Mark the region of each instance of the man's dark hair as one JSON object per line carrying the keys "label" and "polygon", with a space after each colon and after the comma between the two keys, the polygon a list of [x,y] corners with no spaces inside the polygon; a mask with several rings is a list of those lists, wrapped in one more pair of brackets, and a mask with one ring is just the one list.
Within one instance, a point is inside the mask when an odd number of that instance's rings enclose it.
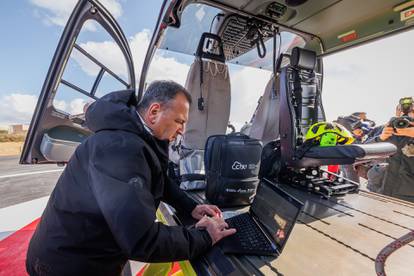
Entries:
{"label": "man's dark hair", "polygon": [[353,116],[360,117],[362,115],[366,115],[366,112],[355,112],[350,115]]}
{"label": "man's dark hair", "polygon": [[184,95],[191,106],[192,101],[190,93],[181,85],[173,81],[155,81],[150,84],[146,90],[142,99],[138,105],[138,110],[142,111],[147,109],[152,103],[157,102],[161,104],[167,104],[172,100],[180,93]]}

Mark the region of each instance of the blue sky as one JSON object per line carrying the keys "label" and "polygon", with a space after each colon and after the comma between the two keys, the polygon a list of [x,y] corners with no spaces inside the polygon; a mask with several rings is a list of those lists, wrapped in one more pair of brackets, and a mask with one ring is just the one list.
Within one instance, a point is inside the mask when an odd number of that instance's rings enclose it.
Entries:
{"label": "blue sky", "polygon": [[[40,91],[56,47],[64,27],[51,22],[50,18],[57,17],[66,20],[73,6],[76,1],[61,0],[57,1],[37,0],[22,0],[14,1],[0,1],[0,17],[5,24],[0,24],[0,99],[15,93],[31,95],[38,95]],[[106,1],[119,3],[123,12],[117,19],[128,38],[145,29],[153,30],[162,0],[145,1],[145,5],[140,5],[144,1],[128,0]],[[11,118],[12,106],[0,106],[0,125],[14,123]],[[53,2],[62,2],[61,7],[69,7],[63,15]],[[15,123],[22,123],[21,119],[17,119]]]}
{"label": "blue sky", "polygon": [[[40,89],[59,39],[64,27],[46,22],[46,15],[51,13],[47,9],[37,6],[34,1],[28,0],[9,1],[0,1],[0,16],[3,22],[7,22],[7,24],[0,24],[0,34],[2,38],[0,41],[0,59],[2,66],[0,66],[0,73],[2,77],[0,84],[0,95],[13,91],[23,91],[36,93]],[[128,37],[144,29],[153,30],[162,0],[157,0],[145,1],[145,5],[139,5],[143,1],[129,0],[121,0],[123,14],[117,20]]]}
{"label": "blue sky", "polygon": [[[0,15],[4,24],[0,24],[0,111],[0,126],[15,123],[29,123],[51,60],[66,21],[74,5],[76,0],[11,0],[0,2]],[[400,97],[414,95],[411,82],[413,72],[414,56],[411,49],[414,44],[414,32],[410,31],[396,36],[324,58],[325,72],[323,95],[326,112],[330,121],[341,115],[346,115],[356,111],[368,111],[368,116],[381,123],[385,122],[393,113],[395,105]],[[139,73],[146,50],[161,4],[161,0],[142,1],[134,0],[100,0],[114,15],[129,40],[133,55],[137,74]],[[258,97],[262,94],[271,74],[267,71],[230,65],[230,75],[233,95],[230,120],[238,126],[249,120],[256,106]],[[184,84],[192,57],[162,52],[155,56],[148,79],[172,79]],[[84,47],[100,56],[101,49],[112,50],[112,45],[99,36],[99,31],[85,31]],[[76,112],[87,100],[76,97],[69,98],[65,96],[56,98],[55,106],[69,112]],[[74,64],[67,67],[75,70],[72,76],[78,77],[77,70],[87,74],[79,78],[81,83],[91,81],[95,69],[80,59],[75,59]],[[100,57],[122,75],[124,69],[119,69],[122,65],[117,57],[105,54]],[[71,77],[70,70],[67,77]]]}

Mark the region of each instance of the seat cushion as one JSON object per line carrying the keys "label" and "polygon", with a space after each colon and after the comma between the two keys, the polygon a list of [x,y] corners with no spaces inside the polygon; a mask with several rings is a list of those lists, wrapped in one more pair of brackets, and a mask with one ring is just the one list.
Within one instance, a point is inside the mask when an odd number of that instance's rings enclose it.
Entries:
{"label": "seat cushion", "polygon": [[359,160],[368,160],[388,157],[396,152],[397,150],[396,146],[390,143],[374,143],[370,144],[339,145],[331,147],[323,147],[315,146],[306,151],[302,158],[298,159],[290,164],[299,167],[307,167],[334,164],[351,164]]}

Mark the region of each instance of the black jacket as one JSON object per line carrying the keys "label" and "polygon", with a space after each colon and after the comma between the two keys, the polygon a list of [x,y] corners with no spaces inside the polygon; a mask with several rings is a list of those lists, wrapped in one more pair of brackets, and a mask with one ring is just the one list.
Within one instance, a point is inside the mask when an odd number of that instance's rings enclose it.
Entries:
{"label": "black jacket", "polygon": [[127,260],[131,259],[146,262],[166,262],[176,260],[192,259],[206,252],[211,246],[212,241],[206,231],[194,229],[189,230],[180,226],[167,226],[157,222],[155,213],[160,201],[164,201],[179,209],[189,212],[195,207],[195,203],[183,193],[167,178],[168,152],[168,142],[157,140],[145,130],[136,113],[136,101],[133,91],[121,91],[108,94],[89,107],[86,116],[87,126],[96,133],[87,138],[76,150],[58,181],[30,243],[27,258],[27,269],[30,274],[61,275],[119,275]]}
{"label": "black jacket", "polygon": [[382,185],[384,194],[408,201],[414,202],[414,156],[412,156],[413,152],[411,154],[403,153],[409,147],[414,147],[414,138],[402,136],[392,136],[385,142],[391,142],[397,146],[397,152],[392,156],[387,159],[388,165],[386,169]]}

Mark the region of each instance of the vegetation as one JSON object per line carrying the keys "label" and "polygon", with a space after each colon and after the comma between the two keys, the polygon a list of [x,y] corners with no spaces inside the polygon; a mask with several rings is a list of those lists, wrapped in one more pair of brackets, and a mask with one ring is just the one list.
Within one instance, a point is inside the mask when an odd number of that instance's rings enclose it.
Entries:
{"label": "vegetation", "polygon": [[23,142],[25,139],[27,132],[20,133],[16,134],[8,134],[7,131],[1,130],[0,131],[0,143],[3,142]]}

